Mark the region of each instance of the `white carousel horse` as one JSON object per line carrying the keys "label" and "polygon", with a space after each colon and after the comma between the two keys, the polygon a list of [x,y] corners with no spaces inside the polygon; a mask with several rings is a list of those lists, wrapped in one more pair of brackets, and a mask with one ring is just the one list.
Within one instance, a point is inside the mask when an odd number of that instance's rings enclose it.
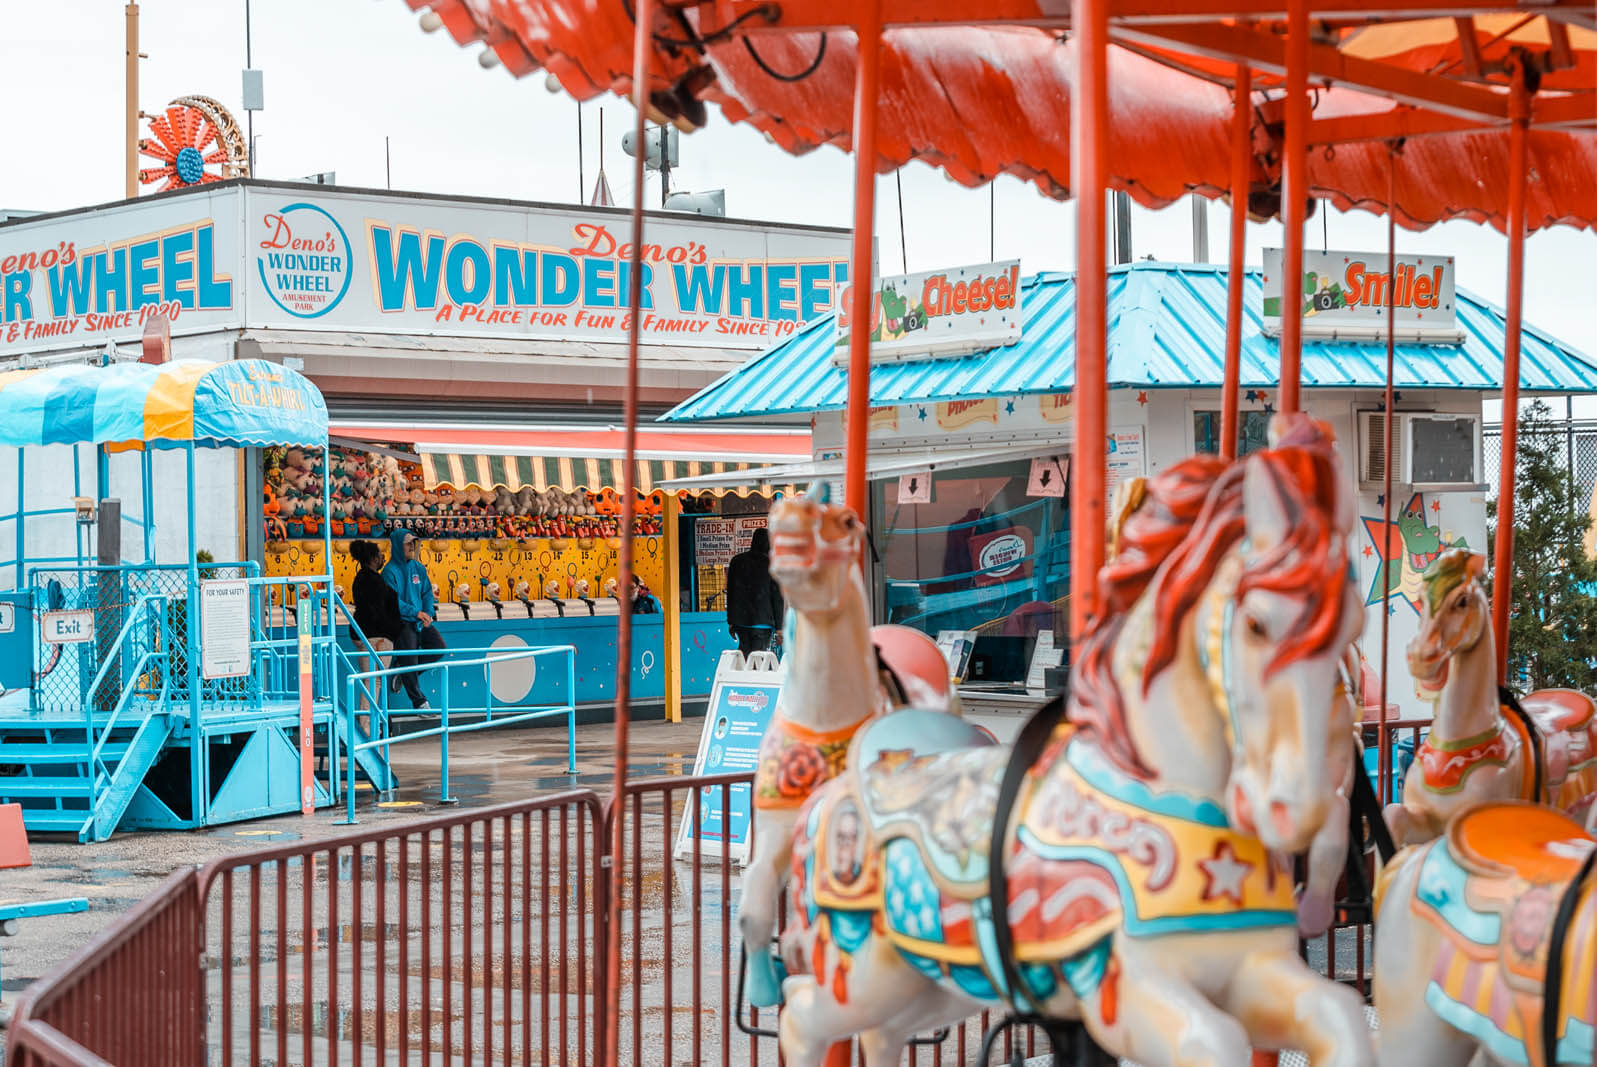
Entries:
{"label": "white carousel horse", "polygon": [[1462,1067],[1466,1064],[1519,1064],[1531,1067],[1587,1067],[1595,1062],[1593,1035],[1597,1022],[1597,893],[1590,878],[1595,841],[1567,816],[1543,806],[1512,802],[1482,804],[1457,813],[1439,839],[1401,851],[1378,879],[1373,994],[1380,1021],[1380,1063],[1394,1067]]}
{"label": "white carousel horse", "polygon": [[1408,664],[1418,694],[1435,702],[1434,724],[1406,775],[1402,803],[1387,806],[1386,817],[1398,846],[1421,843],[1441,835],[1452,815],[1481,801],[1524,800],[1549,804],[1579,821],[1597,817],[1597,707],[1587,695],[1568,689],[1537,690],[1520,701],[1536,727],[1534,738],[1516,715],[1504,713],[1499,694],[1490,605],[1479,580],[1486,557],[1459,547],[1442,552],[1423,572],[1424,597],[1420,629],[1407,648]]}
{"label": "white carousel horse", "polygon": [[[1009,750],[990,748],[920,755],[893,714],[866,725],[855,740],[849,772],[820,790],[802,812],[794,856],[793,922],[784,938],[786,1008],[779,1023],[782,1052],[794,1067],[816,1067],[832,1044],[858,1034],[869,1067],[896,1064],[908,1037],[1002,1002],[1055,1018],[1080,1019],[1103,1049],[1150,1067],[1246,1064],[1252,1049],[1302,1048],[1316,1067],[1371,1064],[1370,1038],[1356,994],[1311,972],[1299,957],[1289,856],[1305,848],[1325,822],[1337,781],[1329,749],[1346,745],[1345,707],[1334,697],[1338,665],[1362,618],[1349,570],[1346,531],[1352,520],[1340,466],[1319,426],[1289,422],[1281,444],[1232,466],[1199,456],[1150,479],[1146,498],[1124,522],[1123,545],[1099,575],[1103,612],[1077,646],[1066,722],[1024,778],[1000,852],[1006,927],[995,922],[988,861]],[[1015,951],[1005,960],[999,936],[1011,937]]]}
{"label": "white carousel horse", "polygon": [[[957,711],[942,655],[927,636],[898,627],[871,628],[867,595],[858,564],[864,541],[864,526],[852,510],[825,503],[825,493],[784,498],[773,505],[768,521],[772,547],[770,567],[790,610],[785,677],[774,714],[761,746],[753,796],[753,842],[739,905],[739,927],[749,956],[749,1002],[760,1008],[780,1003],[780,976],[769,948],[784,888],[798,808],[814,789],[843,770],[849,740],[866,719],[909,698]],[[904,692],[896,699],[883,690],[884,676]]]}

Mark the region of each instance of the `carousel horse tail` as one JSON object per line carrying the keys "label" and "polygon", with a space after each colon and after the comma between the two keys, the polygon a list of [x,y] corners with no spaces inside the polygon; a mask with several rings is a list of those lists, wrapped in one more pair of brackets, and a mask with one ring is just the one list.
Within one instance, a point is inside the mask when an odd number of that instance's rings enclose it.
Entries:
{"label": "carousel horse tail", "polygon": [[1587,855],[1562,896],[1549,937],[1540,1026],[1542,1064],[1551,1065],[1558,1063],[1558,1030],[1563,1011],[1564,952],[1566,940],[1585,885],[1597,863],[1597,849],[1592,849]]}
{"label": "carousel horse tail", "polygon": [[1524,735],[1528,742],[1532,772],[1530,776],[1530,793],[1524,799],[1537,804],[1544,803],[1545,787],[1544,777],[1545,741],[1535,721],[1522,705],[1517,696],[1505,686],[1499,685],[1499,703],[1508,710],[1516,721],[1516,726]]}

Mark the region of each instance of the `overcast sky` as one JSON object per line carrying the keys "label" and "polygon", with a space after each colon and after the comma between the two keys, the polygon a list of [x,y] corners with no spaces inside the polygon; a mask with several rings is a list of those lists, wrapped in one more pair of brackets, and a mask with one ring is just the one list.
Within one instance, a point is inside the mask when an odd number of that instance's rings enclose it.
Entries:
{"label": "overcast sky", "polygon": [[[425,35],[404,0],[253,0],[253,65],[264,70],[266,110],[256,115],[258,176],[279,180],[334,170],[341,185],[385,185],[384,137],[390,137],[394,189],[568,202],[578,199],[578,105],[564,93],[550,94],[541,73],[521,80],[478,66],[476,48],[460,49],[446,31]],[[6,165],[0,169],[0,208],[56,210],[120,199],[123,189],[123,4],[114,0],[59,0],[38,4],[0,2],[0,97],[8,100]],[[959,188],[936,171],[914,163],[902,173],[904,226],[909,270],[984,261],[1020,257],[1024,270],[1073,268],[1073,209],[1007,177],[997,183],[994,231],[989,230],[989,191]],[[728,212],[737,217],[843,226],[851,224],[850,159],[833,148],[791,158],[750,127],[727,123],[712,105],[710,127],[682,140],[682,167],[673,174],[673,189],[725,188]],[[142,108],[157,112],[173,97],[193,92],[213,96],[237,112],[245,50],[244,0],[146,0],[141,6]],[[1597,356],[1597,235],[1562,228],[1530,239],[1527,258],[1526,319],[1590,355]],[[1506,242],[1495,230],[1454,222],[1417,234],[1399,230],[1398,250],[1456,255],[1459,285],[1500,304],[1505,296]],[[630,203],[631,162],[618,148],[632,111],[625,101],[607,96],[581,106],[586,187],[591,190],[600,156],[600,111],[605,121],[604,160],[617,201]],[[1191,210],[1185,201],[1162,212],[1133,211],[1134,253],[1185,262],[1193,256]],[[1385,222],[1372,215],[1331,213],[1325,238],[1318,217],[1309,224],[1309,248],[1385,251]],[[895,272],[902,261],[895,182],[891,175],[877,184],[881,266]],[[1211,255],[1223,259],[1227,208],[1208,206]],[[1249,227],[1249,261],[1258,264],[1260,247],[1280,244],[1280,226]],[[649,204],[658,204],[658,177],[650,177]]]}

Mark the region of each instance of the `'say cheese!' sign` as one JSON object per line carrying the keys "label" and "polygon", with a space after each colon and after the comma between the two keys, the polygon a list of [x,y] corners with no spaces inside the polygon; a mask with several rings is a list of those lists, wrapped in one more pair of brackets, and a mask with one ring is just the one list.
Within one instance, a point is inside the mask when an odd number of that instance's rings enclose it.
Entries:
{"label": "'say cheese!' sign", "polygon": [[[885,362],[933,356],[946,357],[967,354],[1017,342],[1021,335],[1022,316],[1019,260],[879,278],[872,296],[870,329],[872,362]],[[851,285],[838,286],[834,364],[846,364],[853,329]]]}

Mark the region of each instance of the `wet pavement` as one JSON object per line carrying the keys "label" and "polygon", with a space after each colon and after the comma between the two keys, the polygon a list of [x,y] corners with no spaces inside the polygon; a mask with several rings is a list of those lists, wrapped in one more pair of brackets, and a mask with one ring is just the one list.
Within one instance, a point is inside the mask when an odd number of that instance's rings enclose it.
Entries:
{"label": "wet pavement", "polygon": [[[283,855],[242,866],[206,890],[203,990],[210,1058],[227,1046],[246,1063],[349,1062],[358,1053],[379,1062],[411,1062],[425,1047],[451,1062],[588,1063],[597,1058],[587,1043],[596,1010],[592,977],[600,945],[592,901],[602,828],[583,804],[522,805],[511,815],[469,820],[471,811],[587,788],[606,796],[614,778],[611,726],[578,727],[576,775],[566,773],[564,733],[549,729],[475,733],[452,739],[450,789],[458,804],[441,804],[436,739],[395,746],[394,763],[402,788],[381,797],[360,791],[358,831],[381,840],[332,853],[316,844],[350,833],[341,810],[266,819],[187,834],[124,834],[97,845],[33,841],[34,867],[1,875],[0,900],[87,896],[88,912],[22,921],[19,936],[0,941],[4,1001],[65,959],[179,868],[281,848]],[[746,1035],[731,1016],[740,975],[735,913],[741,878],[709,854],[673,856],[684,816],[703,798],[679,784],[643,792],[625,809],[622,873],[620,1060],[646,1065],[717,1063],[776,1064],[775,1042]],[[629,779],[674,778],[691,773],[702,719],[633,724]],[[972,1063],[982,1035],[978,1019],[908,1059],[915,1064]],[[1350,931],[1336,945],[1338,976],[1351,977],[1358,950]],[[466,818],[469,825],[422,833],[408,829],[427,816]],[[1323,972],[1324,948],[1309,954]]]}
{"label": "wet pavement", "polygon": [[[34,837],[30,842],[33,867],[0,872],[0,900],[22,902],[69,897],[88,898],[87,912],[20,921],[17,936],[0,939],[0,1019],[22,989],[70,956],[113,920],[155,889],[174,870],[250,850],[348,834],[342,806],[309,816],[279,816],[186,833],[126,833],[99,844],[79,844],[69,838]],[[577,727],[577,774],[568,774],[564,730],[551,728],[476,732],[451,738],[450,791],[458,804],[441,804],[436,738],[396,745],[391,751],[400,788],[379,798],[361,783],[357,811],[361,830],[581,788],[606,793],[614,782],[613,725],[595,724]],[[682,723],[642,722],[632,724],[629,778],[690,774],[703,719],[691,718]]]}

